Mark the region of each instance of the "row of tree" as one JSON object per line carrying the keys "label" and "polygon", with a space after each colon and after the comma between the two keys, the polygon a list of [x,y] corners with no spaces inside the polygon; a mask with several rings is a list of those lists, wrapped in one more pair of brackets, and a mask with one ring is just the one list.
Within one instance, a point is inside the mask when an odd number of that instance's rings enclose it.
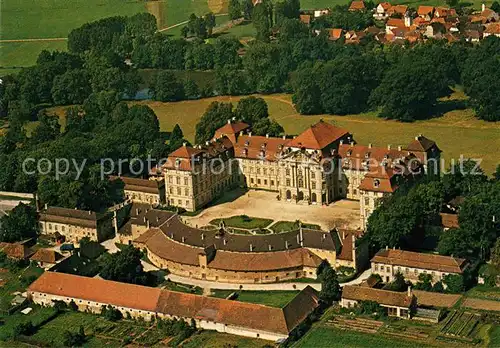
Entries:
{"label": "row of tree", "polygon": [[387,246],[392,247],[415,248],[422,243],[429,233],[432,233],[433,226],[440,226],[440,218],[439,214],[444,205],[452,199],[458,197],[463,197],[463,202],[459,208],[458,214],[459,228],[453,228],[441,233],[437,247],[438,252],[443,255],[452,255],[472,259],[488,260],[495,242],[500,236],[500,202],[498,198],[500,194],[500,165],[494,178],[490,179],[481,172],[475,173],[471,171],[475,163],[468,161],[463,164],[464,170],[460,170],[461,165],[452,166],[450,172],[439,178],[408,183],[399,188],[392,196],[386,197],[369,218],[366,236],[369,240],[374,250]]}

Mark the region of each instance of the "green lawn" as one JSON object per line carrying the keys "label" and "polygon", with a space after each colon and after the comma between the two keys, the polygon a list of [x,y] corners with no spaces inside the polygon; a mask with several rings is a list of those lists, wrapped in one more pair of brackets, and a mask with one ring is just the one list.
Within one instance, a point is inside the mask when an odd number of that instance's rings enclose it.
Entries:
{"label": "green lawn", "polygon": [[496,347],[500,347],[500,325],[492,325],[489,331],[489,343],[488,347],[492,347],[490,348]]}
{"label": "green lawn", "polygon": [[46,308],[35,305],[31,305],[32,311],[27,315],[17,312],[9,316],[6,316],[2,319],[5,321],[3,325],[0,326],[0,341],[5,341],[10,339],[13,335],[13,329],[17,324],[26,322],[31,321],[34,326],[38,326],[56,314],[56,309],[48,307]]}
{"label": "green lawn", "polygon": [[390,338],[376,334],[370,334],[353,331],[343,330],[319,325],[312,328],[293,348],[301,348],[338,347],[374,348],[391,347],[406,348],[423,347],[427,347],[422,342],[418,342],[418,344],[409,340],[405,340],[397,338]]}
{"label": "green lawn", "polygon": [[485,285],[478,285],[467,291],[466,296],[468,297],[484,299],[489,300],[493,300],[500,301],[500,288],[496,287],[492,287]]}
{"label": "green lawn", "polygon": [[211,331],[203,331],[194,335],[182,344],[182,348],[199,348],[201,347],[206,348],[237,347],[240,348],[262,348],[269,345],[269,341],[265,341],[260,339],[244,337]]}
{"label": "green lawn", "polygon": [[235,300],[237,301],[260,304],[275,307],[282,308],[294,298],[298,293],[298,291],[247,291],[225,290],[213,290],[211,296],[219,298],[227,298],[230,294],[234,292],[238,293],[238,296]]}
{"label": "green lawn", "polygon": [[250,38],[255,37],[256,33],[255,27],[254,26],[251,21],[244,21],[243,23],[239,24],[225,30],[221,35],[222,36],[233,36],[240,39],[243,38]]}
{"label": "green lawn", "polygon": [[[285,232],[289,231],[296,230],[299,228],[299,223],[290,221],[278,221],[269,228],[276,233]],[[319,225],[312,224],[302,223],[302,227],[308,229],[313,229],[317,230],[321,229]]]}
{"label": "green lawn", "polygon": [[1,309],[5,309],[10,307],[10,302],[15,296],[11,293],[19,291],[22,292],[27,288],[27,284],[26,280],[35,277],[39,277],[43,273],[43,269],[35,266],[29,266],[29,267],[13,271],[6,271],[4,268],[0,274],[0,279],[6,282],[0,288],[0,305]]}
{"label": "green lawn", "polygon": [[209,223],[216,226],[219,225],[221,221],[224,221],[225,225],[229,227],[239,228],[246,229],[253,229],[264,228],[273,222],[273,220],[254,217],[250,217],[243,215],[220,219],[214,219]]}
{"label": "green lawn", "polygon": [[[0,43],[0,67],[10,69],[4,69],[6,70],[23,67],[31,66],[35,64],[39,54],[42,50],[59,51],[66,51],[67,47],[66,41],[41,41],[37,42],[26,42]],[[1,70],[0,69],[0,74],[5,75],[9,74],[11,72]]]}

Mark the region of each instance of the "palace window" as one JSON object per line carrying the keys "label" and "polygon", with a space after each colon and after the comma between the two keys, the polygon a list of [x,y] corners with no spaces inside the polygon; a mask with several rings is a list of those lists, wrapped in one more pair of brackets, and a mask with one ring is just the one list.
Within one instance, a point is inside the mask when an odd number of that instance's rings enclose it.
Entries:
{"label": "palace window", "polygon": [[303,180],[304,179],[300,178],[298,180],[298,187],[302,188],[303,186]]}
{"label": "palace window", "polygon": [[287,176],[290,175],[290,168],[286,168],[286,174]]}
{"label": "palace window", "polygon": [[261,179],[257,179],[257,182],[260,186],[261,182]]}
{"label": "palace window", "polygon": [[184,185],[188,185],[188,179],[186,176],[184,179]]}
{"label": "palace window", "polygon": [[380,185],[380,181],[377,179],[375,179],[373,183],[375,188],[378,188]]}
{"label": "palace window", "polygon": [[311,178],[314,179],[315,179],[315,173],[313,172],[311,172]]}
{"label": "palace window", "polygon": [[181,189],[179,186],[177,189],[177,195],[181,195]]}
{"label": "palace window", "polygon": [[316,189],[316,183],[314,182],[311,183],[311,188],[314,189]]}
{"label": "palace window", "polygon": [[179,186],[180,182],[180,177],[176,177],[176,182]]}
{"label": "palace window", "polygon": [[289,178],[287,178],[286,181],[286,186],[290,186],[290,182],[291,183]]}
{"label": "palace window", "polygon": [[274,186],[274,180],[271,180],[271,186]]}
{"label": "palace window", "polygon": [[267,180],[265,179],[264,181],[264,185],[267,185]]}
{"label": "palace window", "polygon": [[257,174],[260,174],[260,168],[257,168],[256,171]]}
{"label": "palace window", "polygon": [[188,196],[189,196],[189,190],[187,187],[185,190],[185,195]]}

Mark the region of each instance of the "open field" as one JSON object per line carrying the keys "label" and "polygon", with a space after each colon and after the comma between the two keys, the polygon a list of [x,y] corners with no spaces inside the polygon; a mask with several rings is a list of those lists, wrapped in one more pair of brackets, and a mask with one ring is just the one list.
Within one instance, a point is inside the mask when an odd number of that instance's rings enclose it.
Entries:
{"label": "open field", "polygon": [[[330,115],[304,116],[297,113],[293,106],[290,95],[282,94],[262,96],[268,104],[270,116],[277,121],[284,127],[287,134],[298,134],[312,124],[322,119],[349,130],[354,136],[357,142],[364,144],[371,143],[375,146],[400,145],[407,145],[417,134],[422,134],[436,141],[443,152],[442,156],[445,161],[444,168],[448,168],[452,158],[459,159],[461,154],[466,158],[479,158],[483,160],[481,166],[488,174],[492,173],[499,162],[498,153],[496,149],[500,148],[500,123],[491,123],[475,119],[472,109],[456,110],[445,113],[442,117],[411,123],[403,123],[391,120],[386,120],[378,118],[375,113],[368,113],[342,116]],[[165,103],[153,101],[143,101],[137,103],[150,106],[155,112],[160,122],[161,129],[165,131],[172,130],[175,124],[179,124],[188,140],[194,141],[195,126],[201,116],[210,103],[214,101],[231,102],[235,105],[241,97],[223,96],[192,101],[185,101],[173,103]]]}
{"label": "open field", "polygon": [[[39,54],[42,50],[57,51],[67,51],[67,41],[38,41],[36,42],[18,42],[0,43],[0,67],[16,68],[30,66],[35,64]],[[0,72],[1,75],[6,75],[11,73],[2,69]]]}
{"label": "open field", "polygon": [[[299,292],[293,291],[235,291],[238,293],[238,297],[234,299],[237,301],[253,303],[282,308],[296,296]],[[212,290],[212,297],[223,298],[228,297],[231,293],[236,292],[233,290]]]}
{"label": "open field", "polygon": [[210,331],[204,331],[194,335],[184,342],[182,346],[184,348],[201,348],[199,347],[208,348],[232,347],[245,348],[262,348],[269,344],[269,342],[264,340],[253,338],[243,337]]}
{"label": "open field", "polygon": [[[296,348],[343,347],[355,347],[360,348],[365,347],[369,348],[380,347],[392,347],[407,348],[416,347],[415,342],[409,340],[405,340],[401,338],[389,338],[381,335],[345,330],[341,330],[336,328],[319,325],[312,328],[294,347]],[[429,347],[421,342],[417,343],[419,347]]]}
{"label": "open field", "polygon": [[476,285],[476,286],[469,290],[466,295],[468,297],[483,299],[490,300],[500,301],[500,288],[496,287],[492,287],[485,285]]}

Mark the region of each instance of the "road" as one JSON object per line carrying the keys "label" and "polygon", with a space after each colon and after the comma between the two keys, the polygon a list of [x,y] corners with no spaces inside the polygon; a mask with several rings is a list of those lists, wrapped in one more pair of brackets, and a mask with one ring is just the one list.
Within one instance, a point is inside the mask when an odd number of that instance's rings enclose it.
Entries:
{"label": "road", "polygon": [[[193,286],[197,286],[206,289],[238,290],[239,290],[241,285],[243,290],[270,291],[290,291],[301,290],[308,285],[319,291],[321,290],[321,284],[317,283],[304,283],[300,282],[260,284],[246,284],[228,283],[216,282],[201,280],[178,276],[170,273],[166,278],[174,282]],[[372,274],[371,269],[367,269],[360,276],[353,280],[345,283],[341,283],[340,286],[349,285],[356,285],[367,279]]]}

